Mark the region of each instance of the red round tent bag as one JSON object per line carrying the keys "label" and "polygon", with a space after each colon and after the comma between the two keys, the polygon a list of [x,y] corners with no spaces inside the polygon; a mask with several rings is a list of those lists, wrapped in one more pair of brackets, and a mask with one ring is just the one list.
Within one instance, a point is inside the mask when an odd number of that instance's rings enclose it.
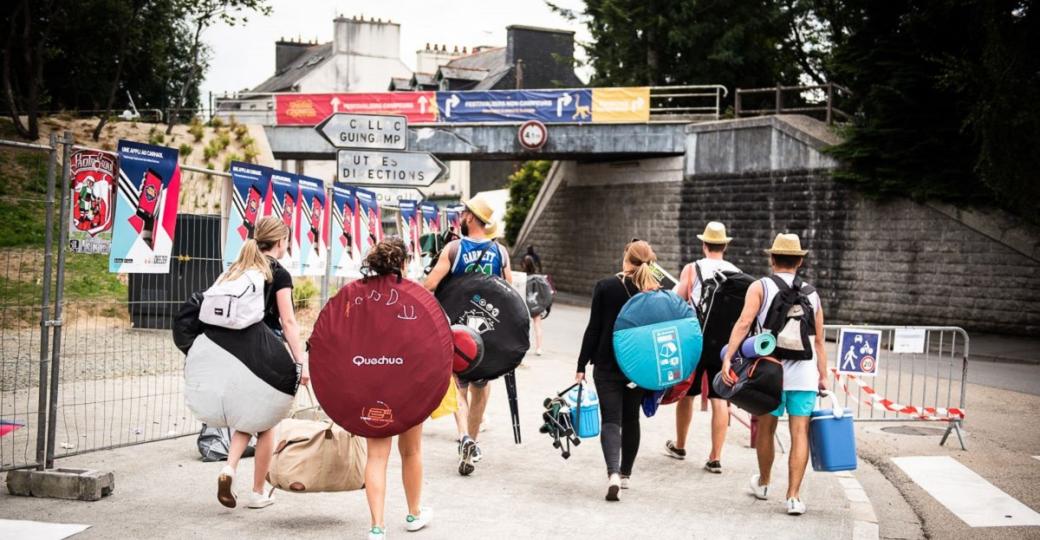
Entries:
{"label": "red round tent bag", "polygon": [[309,340],[311,384],[322,407],[332,420],[349,432],[365,437],[381,438],[400,434],[421,423],[437,408],[447,391],[452,371],[453,341],[447,318],[434,296],[417,283],[394,276],[383,276],[352,282],[338,292],[322,309]]}

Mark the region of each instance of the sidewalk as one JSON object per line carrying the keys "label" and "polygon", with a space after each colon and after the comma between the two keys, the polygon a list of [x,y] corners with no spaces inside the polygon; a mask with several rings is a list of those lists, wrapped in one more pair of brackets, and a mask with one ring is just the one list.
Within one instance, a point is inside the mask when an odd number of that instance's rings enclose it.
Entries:
{"label": "sidewalk", "polygon": [[[546,356],[529,358],[517,373],[524,444],[513,445],[504,386],[495,381],[487,417],[488,430],[480,435],[486,455],[472,477],[457,476],[453,422],[447,417],[425,424],[425,502],[437,510],[430,528],[408,538],[647,538],[853,538],[855,519],[844,487],[851,479],[808,471],[802,490],[809,512],[800,518],[786,515],[781,499],[786,487],[786,454],[777,456],[771,501],[755,501],[747,492],[748,477],[756,471],[755,453],[747,447],[748,429],[734,421],[722,461],[726,472],[716,476],[700,469],[708,449],[708,412],[695,414],[688,461],[675,461],[662,454],[664,441],[674,435],[674,407],[663,407],[655,418],[643,420],[641,450],[629,490],[623,492],[621,503],[604,502],[606,481],[598,439],[591,439],[574,449],[570,460],[563,460],[546,435],[539,434],[541,400],[573,379],[574,362],[588,310],[560,305],[546,321]],[[222,464],[200,462],[191,437],[59,460],[60,467],[88,467],[115,471],[116,493],[97,503],[18,498],[0,492],[0,518],[88,524],[93,526],[77,538],[164,538],[245,536],[252,538],[362,538],[369,525],[364,492],[321,494],[276,493],[277,504],[264,510],[226,509],[215,501],[215,478]],[[406,510],[400,482],[399,458],[394,453],[388,480],[387,515],[390,537],[405,537],[403,521]],[[244,460],[240,475],[241,486],[250,482],[252,460]],[[788,446],[786,430],[781,426],[784,447]]]}

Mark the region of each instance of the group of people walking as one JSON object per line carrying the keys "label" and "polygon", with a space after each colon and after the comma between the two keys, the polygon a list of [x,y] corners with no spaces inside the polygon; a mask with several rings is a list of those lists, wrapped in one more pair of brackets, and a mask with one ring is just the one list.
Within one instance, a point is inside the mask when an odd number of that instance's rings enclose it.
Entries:
{"label": "group of people walking", "polygon": [[[576,379],[582,381],[590,364],[602,413],[601,445],[608,475],[606,500],[620,501],[621,491],[629,488],[640,444],[640,408],[645,392],[628,381],[615,359],[612,338],[614,323],[623,306],[632,296],[661,287],[651,267],[657,260],[651,244],[635,239],[624,247],[619,273],[600,280],[594,287],[590,317],[578,357]],[[827,359],[823,348],[823,314],[817,293],[810,294],[816,316],[815,362],[784,360],[784,401],[776,411],[760,417],[756,444],[760,472],[750,480],[750,492],[759,499],[768,498],[773,458],[773,440],[778,418],[786,413],[791,419],[790,479],[786,496],[788,513],[799,514],[806,510],[798,494],[808,457],[808,420],[818,391],[826,388]],[[714,378],[719,372],[727,382],[733,353],[755,325],[761,328],[768,307],[783,286],[802,285],[795,275],[806,254],[797,236],[781,234],[768,251],[773,277],[760,279],[750,286],[741,316],[733,327],[726,356],[705,347],[689,390],[677,406],[675,439],[665,442],[665,453],[675,459],[685,459],[694,397],[702,392],[701,377]],[[289,230],[279,218],[271,217],[258,221],[253,238],[247,240],[238,258],[224,276],[256,269],[264,275],[264,323],[284,341],[298,367],[299,383],[309,384],[308,354],[301,341],[292,301],[292,277],[278,261],[287,250]],[[476,271],[513,281],[508,252],[494,240],[496,229],[491,207],[479,197],[466,202],[461,218],[462,237],[446,245],[423,283],[432,294],[446,278]],[[224,506],[235,507],[239,501],[234,486],[240,460],[253,434],[256,438],[253,482],[245,505],[250,508],[268,507],[275,501],[265,482],[274,450],[274,428],[258,433],[235,432],[230,445],[228,462],[218,475],[217,498]],[[479,439],[491,388],[487,380],[466,381],[456,378],[458,407],[455,413],[459,475],[470,476],[485,455]],[[423,504],[422,423],[397,436],[408,511],[403,524],[408,531],[422,530],[433,518],[433,509]],[[739,270],[724,258],[730,240],[722,224],[713,222],[699,236],[704,257],[684,267],[675,293],[699,308],[704,275]],[[370,540],[386,538],[384,511],[387,466],[393,438],[368,438],[365,488],[371,515]],[[363,270],[368,276],[405,275],[411,255],[400,239],[390,238],[376,244],[364,260]],[[712,438],[704,468],[713,473],[722,472],[722,453],[729,417],[728,405],[708,384],[712,413]],[[532,250],[523,259],[525,270],[540,270],[540,261]],[[536,322],[536,353],[541,354],[541,331]]]}
{"label": "group of people walking", "polygon": [[[678,401],[676,413],[676,437],[664,443],[665,454],[678,460],[685,460],[688,452],[686,445],[693,414],[693,398],[703,392],[706,385],[711,407],[711,445],[703,469],[717,474],[722,472],[722,453],[729,421],[729,405],[717,392],[711,382],[721,373],[722,380],[731,385],[736,382],[731,367],[736,351],[753,330],[765,328],[767,313],[783,289],[806,295],[814,316],[811,360],[777,358],[783,365],[783,387],[780,406],[769,414],[757,416],[758,428],[755,441],[759,470],[749,481],[749,494],[760,500],[768,499],[774,455],[774,437],[779,417],[788,414],[791,436],[788,486],[785,498],[788,514],[802,515],[807,509],[800,496],[800,489],[808,461],[809,420],[819,392],[826,391],[828,371],[823,332],[824,316],[819,295],[810,285],[795,277],[809,251],[803,249],[797,234],[779,234],[766,252],[770,260],[771,275],[757,280],[748,287],[740,315],[729,332],[728,347],[705,345],[687,393]],[[584,381],[588,364],[594,365],[593,378],[598,392],[602,416],[601,443],[608,478],[606,500],[618,502],[622,490],[629,488],[640,443],[640,410],[646,392],[630,383],[617,363],[613,347],[614,323],[626,302],[635,294],[661,288],[650,267],[656,262],[656,255],[648,242],[634,239],[624,247],[620,273],[602,279],[594,286],[590,318],[584,336],[577,364],[576,381]],[[702,293],[706,277],[721,272],[741,272],[724,258],[731,239],[722,223],[710,222],[697,238],[701,241],[702,258],[683,267],[675,293],[692,304],[699,316],[707,312]]]}

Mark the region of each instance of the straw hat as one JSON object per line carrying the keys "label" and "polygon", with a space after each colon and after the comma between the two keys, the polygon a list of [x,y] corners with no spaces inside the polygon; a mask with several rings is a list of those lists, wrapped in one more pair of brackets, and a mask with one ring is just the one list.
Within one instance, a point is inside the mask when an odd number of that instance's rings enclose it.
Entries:
{"label": "straw hat", "polygon": [[475,216],[479,220],[486,225],[491,225],[493,214],[493,210],[490,205],[480,194],[468,200],[462,201],[467,210]]}
{"label": "straw hat", "polygon": [[809,251],[801,249],[800,240],[797,234],[788,234],[782,233],[777,235],[771,249],[764,250],[767,254],[774,255],[782,255],[805,256]]}
{"label": "straw hat", "polygon": [[733,238],[726,236],[726,229],[723,223],[712,221],[707,224],[703,233],[695,236],[706,244],[728,244]]}

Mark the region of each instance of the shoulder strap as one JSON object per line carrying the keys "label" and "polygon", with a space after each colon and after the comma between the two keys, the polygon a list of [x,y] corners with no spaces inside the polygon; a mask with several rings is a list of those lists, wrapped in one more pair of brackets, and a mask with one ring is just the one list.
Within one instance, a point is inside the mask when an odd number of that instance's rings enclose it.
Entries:
{"label": "shoulder strap", "polygon": [[619,274],[615,274],[615,275],[619,280],[622,286],[629,298],[632,298],[632,294],[629,290],[627,284],[625,283],[624,276],[622,273],[617,273]]}
{"label": "shoulder strap", "polygon": [[[781,278],[775,274],[773,274],[768,277],[778,286],[779,292],[782,292],[787,290],[792,289],[792,286],[787,285],[787,283]],[[796,290],[800,284],[800,282],[796,276],[793,284],[795,285],[794,289]]]}

